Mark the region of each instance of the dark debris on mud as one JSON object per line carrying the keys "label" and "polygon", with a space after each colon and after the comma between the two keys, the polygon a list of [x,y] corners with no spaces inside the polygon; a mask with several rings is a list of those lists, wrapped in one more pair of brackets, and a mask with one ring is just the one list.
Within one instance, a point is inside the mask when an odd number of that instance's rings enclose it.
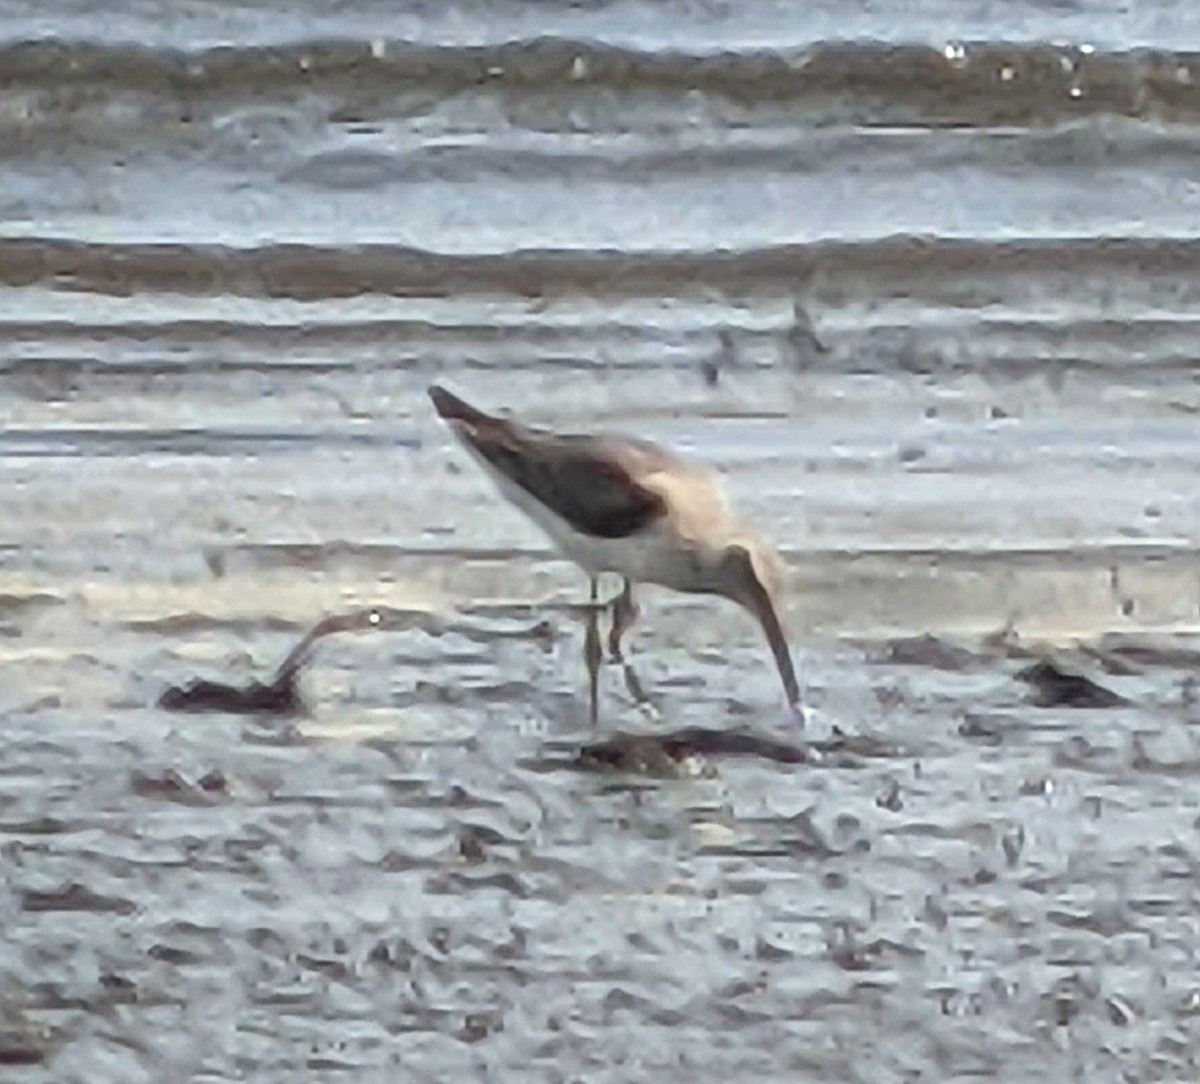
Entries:
{"label": "dark debris on mud", "polygon": [[239,686],[206,679],[194,679],[182,685],[169,686],[158,698],[158,706],[167,710],[186,712],[223,712],[258,715],[293,715],[304,710],[305,704],[297,686],[299,676],[317,642],[323,638],[336,633],[374,628],[396,628],[402,615],[407,620],[410,616],[406,612],[374,607],[326,617],[313,626],[290,651],[268,683],[252,680]]}
{"label": "dark debris on mud", "polygon": [[[661,734],[623,733],[575,748],[568,756],[541,761],[543,767],[566,767],[668,778],[713,775],[712,757],[753,757],[781,764],[819,763],[826,766],[858,767],[864,758],[899,755],[894,744],[865,735],[846,735],[836,729],[823,741],[784,742],[745,730],[713,730],[689,727]],[[413,625],[413,612],[373,607],[325,617],[310,629],[291,650],[268,682],[253,680],[237,685],[201,678],[166,688],[157,701],[159,707],[172,711],[198,713],[211,712],[283,717],[302,713],[307,708],[297,682],[318,641],[335,633],[405,628]],[[133,791],[141,795],[181,801],[205,801],[225,792],[225,780],[217,774],[192,784],[171,772],[161,776],[139,774],[133,778]],[[531,636],[544,634],[544,621],[530,629]]]}
{"label": "dark debris on mud", "polygon": [[199,713],[228,713],[261,716],[292,716],[307,712],[308,706],[298,686],[300,676],[320,641],[332,635],[346,632],[397,631],[419,628],[432,635],[441,635],[451,630],[477,643],[518,636],[546,642],[549,625],[544,620],[512,627],[472,624],[459,620],[452,625],[439,616],[425,611],[375,606],[326,616],[309,629],[289,652],[268,681],[250,680],[241,684],[233,684],[206,678],[194,678],[181,684],[168,686],[158,697],[157,706],[169,711]]}
{"label": "dark debris on mud", "polygon": [[809,757],[802,745],[779,741],[743,730],[720,731],[691,727],[659,735],[623,733],[583,746],[573,758],[574,765],[585,770],[610,771],[668,777],[712,773],[706,758],[720,755],[757,757],[782,764],[804,763]]}
{"label": "dark debris on mud", "polygon": [[882,661],[899,665],[922,666],[949,671],[967,670],[983,661],[975,652],[930,634],[924,634],[919,636],[897,638],[888,642]]}
{"label": "dark debris on mud", "polygon": [[158,706],[167,710],[182,712],[222,712],[259,715],[298,715],[304,708],[304,702],[296,686],[296,672],[285,674],[268,684],[252,681],[240,687],[204,679],[194,679],[181,686],[171,686],[159,697]]}
{"label": "dark debris on mud", "polygon": [[1067,670],[1053,660],[1043,659],[1017,672],[1015,678],[1031,686],[1030,702],[1039,707],[1110,708],[1127,705],[1127,699],[1099,684],[1085,675]]}
{"label": "dark debris on mud", "polygon": [[685,727],[660,733],[620,732],[607,738],[554,750],[526,765],[537,770],[574,769],[589,772],[634,775],[670,779],[715,777],[715,759],[753,758],[783,765],[804,765],[837,768],[862,768],[869,759],[902,756],[901,746],[869,734],[846,735],[834,727],[829,738],[787,742],[744,729],[716,730],[703,727]]}
{"label": "dark debris on mud", "polygon": [[30,1067],[42,1064],[46,1061],[47,1052],[29,1038],[19,1034],[0,1033],[0,1066],[13,1068]]}
{"label": "dark debris on mud", "polygon": [[22,910],[29,912],[84,912],[126,915],[132,914],[136,908],[134,903],[128,899],[106,896],[95,892],[78,882],[73,882],[55,890],[31,890],[24,892],[22,899]]}
{"label": "dark debris on mud", "polygon": [[1003,659],[1027,661],[1026,665],[1011,676],[1030,687],[1029,702],[1036,707],[1109,708],[1128,706],[1131,701],[1081,672],[1091,662],[1108,674],[1121,677],[1142,675],[1149,666],[1174,666],[1200,658],[1200,652],[1173,644],[1157,644],[1106,637],[1099,643],[1078,642],[1068,654],[1079,657],[1078,667],[1063,660],[1064,651],[1054,651],[1043,645],[1024,643],[1010,627],[981,640],[979,652],[931,634],[897,638],[886,642],[882,649],[872,653],[877,660],[888,664],[925,667],[950,672],[966,672],[995,667]]}
{"label": "dark debris on mud", "polygon": [[173,768],[160,773],[136,771],[131,775],[130,788],[134,794],[141,797],[170,800],[190,804],[208,804],[217,799],[228,794],[228,781],[222,772],[216,769],[210,770],[191,783]]}
{"label": "dark debris on mud", "polygon": [[[714,758],[750,757],[782,765],[858,768],[871,758],[903,756],[903,751],[894,743],[863,733],[848,735],[835,728],[824,740],[787,741],[760,735],[744,729],[723,730],[689,727],[661,733],[618,733],[598,741],[579,743],[536,759],[532,766],[545,770],[568,769],[672,779],[715,776]],[[160,695],[157,706],[171,711],[197,713],[211,712],[270,717],[294,716],[308,709],[297,683],[318,642],[334,633],[406,629],[417,623],[438,634],[448,629],[446,622],[431,615],[379,606],[326,616],[303,635],[268,681],[251,680],[237,685],[200,677],[168,688]],[[1040,708],[1066,707],[1100,709],[1127,706],[1131,701],[1035,646],[1022,643],[1009,629],[1004,634],[983,639],[977,651],[930,634],[893,639],[872,653],[883,662],[961,672],[996,666],[1004,657],[1035,660],[1010,676],[1030,687],[1029,703]],[[1079,659],[1099,662],[1108,673],[1135,674],[1161,661],[1179,661],[1180,647],[1172,646],[1164,660],[1159,645],[1117,642],[1100,645],[1077,644]],[[135,793],[183,802],[209,802],[225,792],[224,780],[190,782],[169,776],[139,776],[132,781]],[[991,718],[967,712],[959,734],[993,744],[1003,740],[1003,729]],[[476,637],[514,633],[475,628],[465,630]],[[545,621],[524,632],[536,637],[545,634]]]}

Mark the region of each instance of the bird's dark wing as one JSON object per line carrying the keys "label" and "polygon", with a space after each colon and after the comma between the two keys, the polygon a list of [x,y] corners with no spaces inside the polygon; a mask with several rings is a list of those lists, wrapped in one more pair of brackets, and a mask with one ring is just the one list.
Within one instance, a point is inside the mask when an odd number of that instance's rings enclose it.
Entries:
{"label": "bird's dark wing", "polygon": [[648,443],[613,437],[555,434],[486,415],[439,387],[429,390],[438,413],[453,426],[458,435],[498,472],[534,497],[579,532],[601,538],[622,538],[643,529],[667,511],[662,497],[639,483],[636,469],[666,455]]}
{"label": "bird's dark wing", "polygon": [[501,471],[581,533],[604,538],[622,538],[645,528],[667,511],[662,497],[642,486],[622,463],[619,441],[600,438],[545,435],[528,444],[503,442],[483,450],[483,454]]}

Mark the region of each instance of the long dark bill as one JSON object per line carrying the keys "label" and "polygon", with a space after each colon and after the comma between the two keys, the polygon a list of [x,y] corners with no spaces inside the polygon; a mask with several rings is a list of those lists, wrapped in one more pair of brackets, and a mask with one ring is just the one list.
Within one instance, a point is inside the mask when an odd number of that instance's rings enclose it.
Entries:
{"label": "long dark bill", "polygon": [[787,640],[770,597],[765,588],[758,584],[753,594],[753,604],[755,612],[761,622],[782,681],[789,706],[794,710],[798,709],[800,698],[800,691]]}

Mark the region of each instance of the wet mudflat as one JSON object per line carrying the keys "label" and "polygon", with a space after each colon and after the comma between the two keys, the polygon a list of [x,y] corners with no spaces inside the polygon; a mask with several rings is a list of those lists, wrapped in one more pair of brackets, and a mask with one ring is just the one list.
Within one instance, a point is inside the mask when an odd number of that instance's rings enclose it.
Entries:
{"label": "wet mudflat", "polygon": [[[721,653],[643,646],[663,718],[647,724],[610,672],[605,733],[587,730],[577,622],[525,616],[511,608],[436,628],[376,629],[323,640],[297,682],[306,703],[292,714],[183,714],[152,708],[147,692],[190,673],[252,675],[241,641],[255,658],[280,658],[298,630],[209,629],[210,650],[198,658],[193,630],[174,636],[120,624],[63,659],[6,661],[6,750],[0,788],[5,884],[5,1061],[31,1079],[292,1077],[297,1073],[479,1073],[544,1080],[679,1072],[701,1081],[746,1068],[816,1079],[910,1079],[925,1073],[1011,1079],[1047,1064],[1104,1078],[1170,1079],[1190,1070],[1200,991],[1193,974],[1197,747],[1194,678],[1200,641],[1136,636],[1029,653],[1124,699],[1118,707],[1037,706],[1047,690],[1030,686],[1028,644],[919,637],[806,647],[799,653],[814,709],[796,764],[769,752],[793,743],[752,629],[730,627],[732,644]],[[19,704],[19,671],[53,671],[60,689]],[[692,748],[668,748],[654,739],[683,731]],[[863,1041],[866,1027],[887,1032],[887,1041]],[[660,629],[682,616],[663,605]]]}
{"label": "wet mudflat", "polygon": [[[58,23],[22,0],[0,12],[0,1080],[54,1083],[169,1080],[858,1081],[1193,1081],[1200,1044],[1196,890],[1200,808],[1200,414],[1195,160],[1200,80],[1186,5],[907,5],[795,5],[461,4],[445,9],[196,1],[179,20],[132,0],[62,6]],[[423,389],[436,379],[487,408],[562,427],[607,427],[663,440],[722,469],[737,503],[779,541],[792,576],[780,614],[791,635],[811,720],[792,732],[759,630],[729,605],[646,590],[628,651],[660,714],[646,719],[609,666],[599,733],[588,728],[580,604],[587,586],[495,492],[432,414]],[[286,665],[308,631],[339,613],[351,619]]]}

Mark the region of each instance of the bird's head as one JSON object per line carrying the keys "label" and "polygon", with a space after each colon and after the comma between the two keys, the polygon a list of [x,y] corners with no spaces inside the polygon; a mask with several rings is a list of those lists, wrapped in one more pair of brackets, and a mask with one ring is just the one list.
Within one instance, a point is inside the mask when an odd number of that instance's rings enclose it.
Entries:
{"label": "bird's head", "polygon": [[714,589],[752,613],[762,625],[782,680],[789,705],[798,710],[800,692],[785,634],[779,620],[776,607],[786,580],[786,567],[774,546],[756,534],[745,533],[726,543],[719,553],[714,571]]}

